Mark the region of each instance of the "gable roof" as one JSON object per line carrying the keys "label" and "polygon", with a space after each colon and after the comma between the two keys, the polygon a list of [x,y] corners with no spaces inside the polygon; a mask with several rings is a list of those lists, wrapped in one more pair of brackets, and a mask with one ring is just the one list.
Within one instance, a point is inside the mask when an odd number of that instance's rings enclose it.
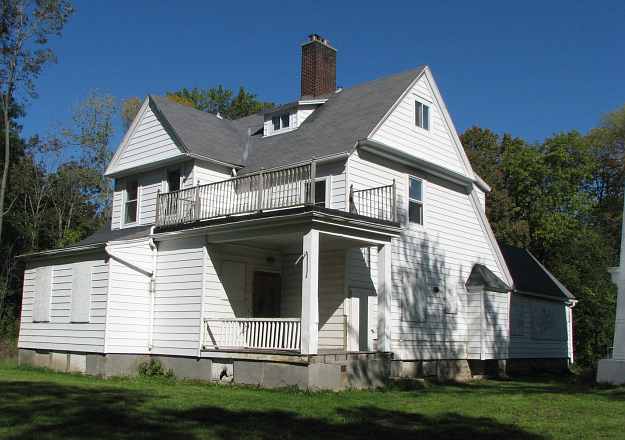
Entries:
{"label": "gable roof", "polygon": [[536,294],[557,299],[571,300],[575,299],[574,295],[526,249],[505,245],[500,245],[500,247],[512,276],[514,283],[514,289],[521,293],[525,293]]}
{"label": "gable roof", "polygon": [[[364,83],[333,94],[295,130],[279,135],[264,137],[259,132],[263,125],[263,112],[235,120],[229,120],[176,103],[164,97],[152,96],[148,97],[150,107],[178,145],[188,155],[211,159],[243,168],[242,173],[252,172],[262,168],[272,168],[329,156],[351,152],[359,139],[365,138],[410,85],[426,68],[422,67]],[[250,128],[252,136],[247,135]]]}
{"label": "gable roof", "polygon": [[485,290],[489,291],[505,293],[512,289],[485,265],[481,264],[475,264],[465,284],[467,287],[476,286],[483,286]]}

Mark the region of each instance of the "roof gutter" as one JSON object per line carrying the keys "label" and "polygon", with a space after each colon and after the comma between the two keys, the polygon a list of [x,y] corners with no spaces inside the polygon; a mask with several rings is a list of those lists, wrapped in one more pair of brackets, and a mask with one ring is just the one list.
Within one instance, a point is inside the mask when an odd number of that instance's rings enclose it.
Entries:
{"label": "roof gutter", "polygon": [[35,258],[39,258],[60,256],[70,254],[84,253],[100,249],[104,247],[106,243],[102,242],[101,243],[89,244],[90,245],[77,246],[59,249],[55,249],[18,255],[16,258],[19,259],[27,260]]}
{"label": "roof gutter", "polygon": [[474,185],[482,189],[484,188],[482,181],[456,172],[426,160],[417,157],[383,143],[370,139],[362,139],[357,141],[357,147],[376,155],[413,167],[421,169],[432,175],[447,181],[464,187],[469,193]]}

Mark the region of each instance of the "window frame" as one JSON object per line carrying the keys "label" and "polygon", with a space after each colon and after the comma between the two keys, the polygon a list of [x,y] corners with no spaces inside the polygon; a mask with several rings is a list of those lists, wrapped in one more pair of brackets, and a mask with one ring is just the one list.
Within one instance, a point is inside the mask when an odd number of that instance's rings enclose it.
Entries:
{"label": "window frame", "polygon": [[[413,119],[414,127],[421,130],[429,133],[431,130],[431,124],[432,104],[428,101],[417,96],[414,97],[413,115]],[[424,127],[423,120],[424,122],[423,113],[424,115],[423,109],[420,113],[416,110],[418,105],[420,105],[422,109],[427,107],[427,127]],[[421,116],[420,121],[417,121],[419,115]]]}
{"label": "window frame", "polygon": [[[131,226],[139,224],[140,212],[140,200],[141,186],[138,178],[131,179],[129,178],[125,180],[124,187],[123,195],[122,214],[122,226]],[[127,221],[127,207],[128,203],[133,201],[136,203],[135,215],[135,219],[132,223]],[[128,199],[128,183],[136,181],[137,188],[136,191],[136,199]]]}
{"label": "window frame", "polygon": [[[406,212],[406,220],[408,225],[414,225],[418,227],[424,227],[425,223],[425,216],[426,182],[424,179],[414,175],[408,175],[407,196],[408,194],[407,201],[408,204]],[[416,203],[421,205],[421,223],[411,221],[410,216],[410,203]],[[413,199],[410,195],[410,188],[411,180],[419,181],[421,184],[421,200]]]}
{"label": "window frame", "polygon": [[[316,177],[314,183],[315,187],[318,182],[325,182],[324,208],[331,208],[331,203],[330,199],[331,193],[331,182],[332,184],[331,176],[326,176],[322,177]],[[311,183],[307,182],[303,187],[304,195],[308,190],[308,185]],[[319,206],[317,200],[315,200],[315,206]]]}
{"label": "window frame", "polygon": [[293,112],[286,112],[284,113],[277,113],[271,116],[271,129],[270,134],[276,134],[280,133],[284,131],[289,131],[295,129],[295,122],[291,119]]}

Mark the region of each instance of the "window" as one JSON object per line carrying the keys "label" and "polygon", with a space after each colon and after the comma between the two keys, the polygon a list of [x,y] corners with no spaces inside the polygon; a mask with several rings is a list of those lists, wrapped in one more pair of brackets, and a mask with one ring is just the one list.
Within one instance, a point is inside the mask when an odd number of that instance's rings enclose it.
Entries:
{"label": "window", "polygon": [[137,219],[138,201],[138,180],[130,180],[126,182],[125,199],[124,222],[127,224],[131,223],[135,223]]}
{"label": "window", "polygon": [[280,130],[285,129],[290,127],[290,114],[288,113],[283,113],[285,114],[277,115],[272,117],[272,121],[273,131],[275,132]]}
{"label": "window", "polygon": [[430,110],[429,106],[422,103],[418,101],[415,101],[415,125],[429,131],[430,120],[429,122],[429,116]]}
{"label": "window", "polygon": [[32,270],[32,272],[35,278],[34,283],[34,292],[33,314],[32,316],[33,322],[50,322],[50,312],[52,271],[50,266],[42,266]]}
{"label": "window", "polygon": [[[315,181],[314,191],[315,201],[314,206],[326,207],[326,189],[327,187],[325,178]],[[307,199],[310,189],[310,184],[306,182],[305,191],[306,189]]]}
{"label": "window", "polygon": [[70,321],[74,323],[84,323],[89,322],[90,316],[90,309],[92,282],[92,263],[87,261],[74,264],[72,275],[71,317]]}
{"label": "window", "polygon": [[169,192],[177,191],[180,190],[181,173],[179,169],[174,169],[176,170],[171,170],[167,172],[167,188]]}
{"label": "window", "polygon": [[423,225],[423,180],[411,176],[409,179],[409,222],[418,224]]}
{"label": "window", "polygon": [[290,116],[288,113],[282,115],[281,118],[282,127],[280,128],[288,128],[290,123]]}
{"label": "window", "polygon": [[326,179],[324,179],[315,182],[315,206],[319,206],[324,207],[326,206]]}

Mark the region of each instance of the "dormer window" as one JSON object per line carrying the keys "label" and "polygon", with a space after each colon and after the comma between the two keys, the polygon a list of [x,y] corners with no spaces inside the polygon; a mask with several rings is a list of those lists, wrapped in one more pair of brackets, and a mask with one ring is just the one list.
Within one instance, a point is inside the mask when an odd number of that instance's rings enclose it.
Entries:
{"label": "dormer window", "polygon": [[276,115],[272,117],[272,122],[273,132],[277,132],[281,130],[286,129],[290,127],[290,115],[289,113],[285,113],[280,115]]}

